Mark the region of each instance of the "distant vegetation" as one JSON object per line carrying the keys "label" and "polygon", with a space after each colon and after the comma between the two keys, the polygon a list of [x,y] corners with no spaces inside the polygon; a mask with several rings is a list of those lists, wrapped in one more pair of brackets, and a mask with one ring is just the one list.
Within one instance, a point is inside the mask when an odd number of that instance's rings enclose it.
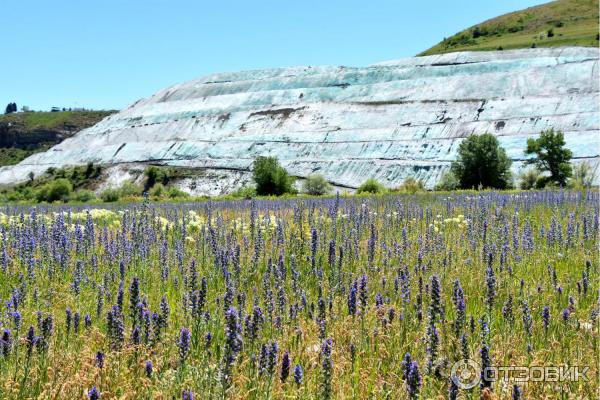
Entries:
{"label": "distant vegetation", "polygon": [[[515,178],[510,173],[511,160],[492,134],[471,135],[460,143],[456,160],[435,186],[436,191],[496,189],[511,189],[516,186],[523,190],[557,187],[585,189],[593,186],[597,176],[597,168],[586,162],[571,165],[571,152],[566,148],[562,132],[549,129],[541,133],[537,139],[530,138],[524,151],[528,164],[532,165]],[[102,166],[89,163],[84,166],[61,168],[50,168],[38,177],[31,173],[28,180],[12,187],[5,187],[0,190],[0,203],[107,202],[130,202],[141,201],[145,198],[158,201],[169,200],[197,200],[210,198],[206,196],[192,198],[175,185],[183,179],[192,178],[196,172],[190,169],[161,166],[148,166],[136,183],[126,181],[119,186],[100,189],[104,178]],[[221,199],[249,199],[261,196],[297,197],[298,191],[294,185],[294,178],[283,168],[275,157],[256,157],[252,169],[254,185],[242,187],[229,194],[217,196]],[[423,181],[408,176],[399,187],[389,188],[374,178],[367,179],[356,190],[357,195],[378,195],[398,193],[413,194],[426,191]],[[323,175],[311,174],[304,179],[301,186],[301,195],[320,196],[332,194],[332,186]]]}
{"label": "distant vegetation", "polygon": [[459,51],[474,50],[504,50],[518,48],[568,46],[587,46],[598,47],[599,4],[598,0],[559,0],[500,16],[471,27],[443,40],[440,43],[418,55],[427,55]]}
{"label": "distant vegetation", "polygon": [[471,135],[460,143],[456,161],[452,163],[451,172],[456,178],[459,184],[460,188],[466,189],[475,188],[485,188],[506,189],[512,187],[510,168],[512,163],[506,154],[505,150],[500,146],[496,137],[491,134],[487,133],[480,135]]}
{"label": "distant vegetation", "polygon": [[258,195],[281,195],[295,192],[294,185],[294,178],[290,176],[286,170],[280,165],[276,157],[257,157],[253,164],[253,177],[256,184],[256,191]]}
{"label": "distant vegetation", "polygon": [[[77,111],[43,112],[12,112],[0,116],[0,166],[16,164],[34,153],[45,151],[56,144],[79,131],[95,124],[116,111]],[[12,110],[16,107],[16,103],[10,103],[6,108]]]}

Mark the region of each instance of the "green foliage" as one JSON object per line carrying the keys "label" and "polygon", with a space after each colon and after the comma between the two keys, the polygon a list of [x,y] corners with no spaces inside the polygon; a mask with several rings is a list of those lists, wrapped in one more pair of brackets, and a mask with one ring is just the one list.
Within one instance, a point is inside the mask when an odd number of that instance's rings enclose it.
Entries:
{"label": "green foliage", "polygon": [[160,183],[163,185],[167,185],[174,176],[175,175],[173,170],[169,168],[162,168],[155,166],[150,166],[145,169],[144,173],[146,176],[146,181],[144,187],[144,191],[148,191],[158,183]]}
{"label": "green foliage", "polygon": [[425,190],[423,181],[421,180],[416,180],[415,178],[411,177],[407,177],[403,182],[401,186],[396,189],[396,191],[413,194],[419,192],[423,191]]}
{"label": "green foliage", "polygon": [[471,135],[460,143],[458,151],[457,160],[452,163],[451,170],[458,180],[461,188],[467,189],[484,187],[482,188],[508,189],[511,185],[511,176],[510,171],[511,161],[506,154],[505,150],[500,146],[496,137],[488,133],[480,135]]}
{"label": "green foliage", "polygon": [[232,193],[231,194],[232,197],[237,198],[250,199],[256,197],[257,193],[255,187],[251,186],[245,186],[238,189]]}
{"label": "green foliage", "polygon": [[386,188],[374,178],[369,178],[358,187],[357,192],[358,194],[365,193],[379,194],[384,193],[386,192]]}
{"label": "green foliage", "polygon": [[331,190],[331,186],[327,180],[323,176],[319,174],[312,174],[307,176],[303,183],[302,190],[306,194],[318,196],[328,194]]}
{"label": "green foliage", "polygon": [[170,186],[167,190],[166,193],[169,198],[173,199],[182,198],[186,198],[190,196],[185,192],[174,186]]}
{"label": "green foliage", "polygon": [[165,186],[161,183],[156,183],[148,192],[150,196],[159,198],[164,196],[166,194],[166,190]]}
{"label": "green foliage", "polygon": [[73,193],[73,194],[70,199],[71,200],[77,202],[83,202],[81,203],[89,202],[95,199],[95,195],[92,191],[84,189],[82,189]]}
{"label": "green foliage", "polygon": [[47,183],[39,188],[36,194],[36,200],[39,202],[44,202],[67,201],[73,189],[73,187],[70,181],[64,178],[60,178],[53,181]]}
{"label": "green foliage", "polygon": [[533,189],[537,187],[537,183],[540,177],[540,173],[537,169],[533,168],[532,169],[528,169],[521,174],[519,184],[520,189],[525,190],[529,190]]}
{"label": "green foliage", "polygon": [[536,139],[530,137],[527,141],[526,155],[530,155],[534,154],[535,158],[527,160],[527,164],[535,164],[538,169],[542,172],[548,172],[550,175],[548,181],[553,183],[558,186],[562,187],[566,186],[568,178],[572,176],[572,169],[569,162],[572,156],[572,152],[565,147],[564,136],[562,132],[551,129],[541,132],[540,137]]}
{"label": "green foliage", "polygon": [[436,185],[434,189],[437,191],[449,191],[458,190],[460,183],[456,177],[451,171],[446,171],[442,176],[440,180]]}
{"label": "green foliage", "polygon": [[279,163],[276,157],[265,157],[261,156],[256,158],[253,164],[253,177],[256,184],[256,191],[258,195],[280,195],[294,192],[293,184],[294,180]]}
{"label": "green foliage", "polygon": [[[599,14],[598,0],[562,0],[551,2],[523,10],[513,12],[496,17],[461,31],[443,40],[438,44],[423,52],[419,55],[428,55],[459,51],[488,50],[536,47],[573,46],[585,46],[598,47],[596,39],[598,32]],[[546,35],[539,35],[544,31]]]}
{"label": "green foliage", "polygon": [[120,194],[120,197],[127,197],[140,196],[142,192],[142,189],[138,186],[130,182],[126,181],[120,186],[119,190]]}
{"label": "green foliage", "polygon": [[597,178],[597,174],[598,164],[594,168],[589,162],[585,161],[575,165],[573,169],[573,177],[570,183],[570,186],[577,189],[586,189],[592,187]]}
{"label": "green foliage", "polygon": [[104,202],[115,202],[119,200],[121,192],[118,188],[108,188],[101,192],[100,197]]}

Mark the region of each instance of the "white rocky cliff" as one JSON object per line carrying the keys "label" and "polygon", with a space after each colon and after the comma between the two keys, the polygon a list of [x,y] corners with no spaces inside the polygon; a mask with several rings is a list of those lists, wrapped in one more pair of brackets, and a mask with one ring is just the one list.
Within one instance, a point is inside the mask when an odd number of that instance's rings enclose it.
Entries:
{"label": "white rocky cliff", "polygon": [[600,125],[598,67],[599,51],[593,48],[539,48],[496,52],[467,52],[403,59],[360,68],[327,66],[287,68],[216,74],[161,90],[150,98],[141,100],[43,153],[35,154],[17,165],[0,168],[0,184],[25,180],[30,170],[37,175],[49,168],[91,162],[124,167],[148,163],[195,168],[198,172],[197,192],[215,194],[231,190],[248,181],[250,164],[259,155],[276,155],[291,174],[301,178],[316,171],[338,186],[354,188],[371,176],[391,187],[398,186],[409,176],[424,180],[428,187],[433,186],[455,157],[458,143],[469,134],[488,132],[495,134],[514,161],[514,171],[521,169],[526,139],[549,127],[562,130],[576,161],[588,160],[597,165],[600,156],[599,129]]}

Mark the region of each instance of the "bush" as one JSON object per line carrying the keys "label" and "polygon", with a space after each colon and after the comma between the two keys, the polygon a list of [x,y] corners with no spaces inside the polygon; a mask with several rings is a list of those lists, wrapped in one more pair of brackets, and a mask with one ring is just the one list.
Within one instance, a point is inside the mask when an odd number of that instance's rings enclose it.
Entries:
{"label": "bush", "polygon": [[397,190],[402,192],[414,194],[414,193],[419,192],[424,190],[424,184],[422,180],[416,180],[416,179],[412,177],[407,177],[402,184]]}
{"label": "bush", "polygon": [[162,197],[166,194],[166,190],[165,186],[161,183],[157,183],[149,190],[149,195],[153,197]]}
{"label": "bush", "polygon": [[293,187],[294,178],[289,176],[287,172],[279,163],[276,157],[263,157],[261,156],[256,158],[253,164],[253,177],[256,184],[256,191],[258,195],[276,195],[278,196],[287,193],[292,193],[295,191]]}
{"label": "bush", "polygon": [[328,194],[331,190],[331,186],[328,182],[322,175],[318,174],[312,174],[307,176],[303,183],[303,187],[302,191],[307,194],[312,195],[318,196]]}
{"label": "bush", "polygon": [[520,177],[519,187],[523,190],[529,190],[534,189],[537,185],[538,180],[540,177],[540,172],[536,169],[528,169],[521,174]]}
{"label": "bush", "polygon": [[480,135],[471,135],[460,143],[458,150],[457,160],[452,163],[451,170],[458,180],[460,187],[464,189],[479,188],[486,188],[505,189],[510,187],[512,180],[510,172],[511,161],[506,154],[505,150],[500,146],[496,137],[488,133]]}
{"label": "bush", "polygon": [[386,190],[386,188],[374,178],[369,178],[358,187],[357,192],[358,194],[365,193],[370,193],[375,194],[384,193]]}
{"label": "bush", "polygon": [[93,192],[89,190],[82,189],[77,191],[71,196],[71,200],[78,202],[83,202],[83,203],[91,201],[95,199],[96,198],[94,193]]}
{"label": "bush", "polygon": [[140,196],[142,191],[140,187],[130,182],[125,181],[119,188],[120,193],[120,197],[127,197]]}
{"label": "bush", "polygon": [[167,190],[167,196],[172,199],[179,198],[184,198],[189,197],[188,193],[185,192],[174,186],[170,186]]}
{"label": "bush", "polygon": [[249,199],[256,197],[256,189],[252,186],[244,186],[231,193],[231,196],[238,198]]}
{"label": "bush", "polygon": [[105,202],[115,202],[119,200],[120,198],[120,190],[116,188],[107,188],[100,194],[100,198]]}
{"label": "bush", "polygon": [[47,183],[41,187],[36,194],[36,198],[38,202],[46,201],[47,202],[63,201],[67,201],[73,189],[72,184],[66,178],[61,178]]}
{"label": "bush", "polygon": [[589,188],[593,186],[596,180],[597,176],[597,172],[598,166],[593,167],[589,162],[585,161],[576,165],[573,169],[573,177],[570,183],[573,188],[580,189],[585,188]]}
{"label": "bush", "polygon": [[459,189],[459,182],[455,175],[450,171],[446,171],[442,176],[438,182],[435,186],[434,190],[439,191],[451,191]]}
{"label": "bush", "polygon": [[149,191],[155,184],[160,183],[164,185],[167,185],[171,178],[173,174],[173,170],[169,168],[160,168],[156,166],[150,166],[145,169],[144,173],[147,177],[144,188],[144,191]]}

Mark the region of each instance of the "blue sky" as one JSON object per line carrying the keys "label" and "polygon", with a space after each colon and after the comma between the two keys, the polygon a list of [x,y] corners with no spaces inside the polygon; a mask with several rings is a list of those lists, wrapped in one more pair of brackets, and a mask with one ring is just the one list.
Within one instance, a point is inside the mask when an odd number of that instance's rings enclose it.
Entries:
{"label": "blue sky", "polygon": [[0,107],[11,101],[43,111],[53,106],[82,107],[98,109],[121,108],[166,86],[215,72],[286,66],[331,64],[336,65],[361,66],[380,61],[412,56],[460,30],[492,17],[541,3],[527,0],[430,0],[411,1],[405,0],[332,1],[320,0],[241,1],[144,0],[55,1],[0,0],[0,31],[3,37],[0,76]]}

